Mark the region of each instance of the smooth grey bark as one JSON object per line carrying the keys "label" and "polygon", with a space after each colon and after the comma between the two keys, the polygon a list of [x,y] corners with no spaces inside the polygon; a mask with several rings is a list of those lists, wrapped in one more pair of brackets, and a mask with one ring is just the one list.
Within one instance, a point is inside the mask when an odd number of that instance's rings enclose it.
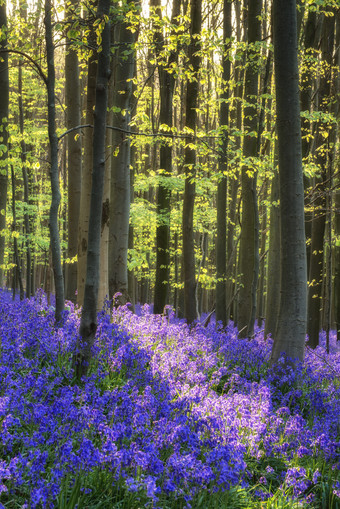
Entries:
{"label": "smooth grey bark", "polygon": [[[77,275],[77,302],[79,306],[83,305],[85,285],[87,256],[89,219],[91,195],[91,181],[93,158],[93,129],[85,129],[83,145],[84,147],[84,153],[82,165],[80,208],[78,226],[78,252]],[[95,49],[94,49],[88,60],[86,106],[85,123],[93,126],[94,120],[94,115],[96,87],[97,61],[97,57]],[[89,35],[89,43],[93,48],[96,44],[93,26]],[[98,5],[96,0],[95,5]]]}
{"label": "smooth grey bark", "polygon": [[[330,152],[328,145],[323,136],[324,122],[320,121],[316,123],[315,144],[315,149],[316,163],[319,168],[319,174],[315,178],[315,183],[316,187],[314,192],[311,249],[309,276],[307,325],[308,343],[310,347],[315,348],[319,343],[319,334],[321,327],[321,307],[323,306],[322,291],[323,280],[324,242],[326,218],[325,214],[326,206],[326,192],[327,169]],[[324,71],[320,78],[318,95],[319,103],[319,111],[325,113],[329,113],[329,99],[331,91],[331,80],[332,74],[331,67],[333,63],[334,33],[335,21],[334,16],[328,16],[324,15],[321,38],[321,59],[324,67]],[[330,131],[327,138],[330,139]]]}
{"label": "smooth grey bark", "polygon": [[268,334],[274,337],[275,333],[279,311],[280,297],[280,218],[279,195],[279,176],[277,172],[275,172],[271,183],[270,212],[270,228],[268,253],[267,284],[267,295],[266,304],[264,337],[267,338]]}
{"label": "smooth grey bark", "polygon": [[229,84],[231,73],[231,66],[229,53],[232,30],[231,3],[229,0],[224,0],[223,7],[223,56],[222,85],[223,89],[220,99],[220,125],[223,129],[222,136],[221,153],[219,159],[219,172],[221,176],[217,189],[217,211],[216,256],[216,273],[217,277],[216,290],[216,322],[221,321],[224,327],[228,322],[227,311],[227,289],[226,285],[227,271],[227,179],[228,157],[229,119]]}
{"label": "smooth grey bark", "polygon": [[28,298],[32,295],[31,288],[31,282],[32,263],[30,235],[30,221],[28,212],[29,198],[29,187],[27,169],[27,149],[24,137],[24,117],[23,104],[22,81],[22,62],[19,62],[18,83],[19,120],[19,126],[21,138],[21,159],[24,194],[24,226],[25,234],[26,256],[26,297]]}
{"label": "smooth grey bark", "polygon": [[[0,150],[0,287],[3,286],[3,271],[2,266],[4,262],[5,248],[5,238],[4,231],[6,227],[6,211],[7,199],[8,169],[7,163],[8,155],[8,129],[9,87],[8,58],[8,52],[3,52],[0,57],[0,143],[6,147],[6,150]],[[0,4],[0,27],[4,28],[4,34],[0,41],[0,50],[6,48],[7,44],[7,27],[6,0]]]}
{"label": "smooth grey bark", "polygon": [[[301,84],[300,99],[302,112],[310,112],[312,103],[312,97],[314,92],[313,83],[313,73],[308,62],[311,57],[315,57],[315,53],[319,40],[317,27],[318,23],[317,13],[311,10],[309,10],[304,31],[304,50],[303,54],[305,61],[303,64],[303,71],[301,74]],[[312,183],[310,179],[304,175],[305,199],[305,225],[306,239],[307,261],[307,276],[309,273],[310,255],[311,251],[312,221],[313,216],[309,202],[309,191]],[[308,162],[308,158],[312,144],[310,138],[311,124],[308,118],[303,116],[301,120],[302,138],[302,155],[303,163]]]}
{"label": "smooth grey bark", "polygon": [[[13,237],[14,258],[14,262],[16,267],[15,272],[16,278],[14,275],[13,296],[14,301],[15,294],[16,284],[15,280],[17,279],[19,284],[20,296],[20,300],[23,300],[25,295],[23,286],[21,266],[18,247],[18,240],[16,236]],[[16,208],[15,185],[15,179],[14,168],[11,164],[11,172],[12,194],[12,218],[13,216],[12,225],[12,231],[15,232],[16,230]]]}
{"label": "smooth grey bark", "polygon": [[[128,290],[128,270],[127,265],[130,207],[130,163],[131,159],[130,144],[130,137],[123,132],[113,131],[112,138],[113,154],[111,164],[111,187],[109,233],[109,295],[111,299],[117,293],[122,293],[121,302],[129,301]],[[135,57],[133,45],[136,39],[136,34],[129,30],[127,21],[121,19],[114,28],[114,39],[117,44],[114,59],[114,95],[113,104],[115,108],[113,115],[113,125],[128,131],[131,118],[132,84],[135,67]],[[129,3],[132,9],[136,5],[136,0],[131,0]]]}
{"label": "smooth grey bark", "polygon": [[55,312],[55,319],[57,324],[61,322],[62,316],[64,309],[64,281],[61,260],[61,253],[58,223],[58,214],[61,197],[59,181],[58,160],[58,139],[56,131],[56,119],[55,104],[56,100],[55,93],[55,76],[54,53],[54,47],[52,27],[52,7],[51,0],[45,0],[45,35],[47,58],[47,85],[48,107],[48,130],[50,149],[50,174],[52,198],[51,203],[49,220],[50,240],[55,288],[56,303]]}
{"label": "smooth grey bark", "polygon": [[[78,233],[80,205],[82,166],[82,147],[81,136],[77,133],[69,133],[67,141],[67,163],[68,197],[67,250],[67,258],[72,259],[78,254]],[[81,101],[79,71],[79,65],[77,51],[72,46],[67,38],[68,46],[65,57],[65,92],[66,114],[66,128],[70,129],[81,124]],[[66,265],[65,286],[65,295],[68,300],[76,302],[77,278],[77,262],[73,262]],[[78,5],[78,0],[72,0],[70,6],[71,10]],[[71,18],[71,14],[68,10],[66,18]]]}
{"label": "smooth grey bark", "polygon": [[[185,185],[183,204],[182,228],[183,240],[183,264],[184,286],[184,315],[189,325],[196,320],[198,315],[197,310],[195,269],[195,254],[193,218],[195,198],[196,152],[194,148],[187,143],[184,153]],[[202,17],[202,5],[201,0],[192,0],[190,17],[191,21],[190,30],[190,42],[188,50],[188,64],[192,69],[194,79],[190,79],[187,83],[186,96],[186,109],[185,122],[186,126],[195,133],[197,121],[197,109],[199,86],[198,73],[201,62],[201,58],[199,53],[200,45],[199,39],[201,31]]]}
{"label": "smooth grey bark", "polygon": [[[334,318],[337,334],[337,341],[340,341],[340,245],[336,245],[334,251]],[[340,96],[340,10],[338,10],[336,17],[336,42],[335,65],[337,69],[337,73],[335,77],[335,92],[339,98]],[[340,179],[338,175],[336,180],[337,186],[334,198],[334,204],[336,212],[334,220],[334,232],[337,239],[340,239]],[[336,126],[336,140],[338,141],[337,150],[334,158],[340,162],[340,101],[337,101],[335,108],[335,117],[337,121]]]}
{"label": "smooth grey bark", "polygon": [[297,37],[296,0],[274,0],[273,5],[274,58],[275,68],[276,102],[279,168],[280,198],[281,252],[281,296],[278,320],[271,357],[271,363],[275,364],[283,353],[295,361],[302,361],[304,357],[306,331],[307,293],[306,256],[304,220],[304,195],[302,163],[298,58]]}
{"label": "smooth grey bark", "polygon": [[[256,305],[256,293],[258,274],[259,252],[259,235],[256,170],[246,161],[241,170],[242,198],[242,214],[239,259],[239,271],[240,275],[238,300],[237,321],[240,337],[248,337],[253,334]],[[244,159],[257,157],[258,153],[258,146],[256,134],[258,129],[257,105],[258,85],[258,77],[257,50],[254,44],[261,39],[261,16],[262,0],[249,0],[248,5],[247,33],[249,46],[245,81],[244,98],[246,102],[244,109],[244,130],[245,134],[243,148],[243,155]]]}
{"label": "smooth grey bark", "polygon": [[97,326],[97,305],[99,278],[101,225],[102,217],[102,204],[105,168],[105,145],[106,119],[108,99],[108,84],[110,73],[110,22],[108,18],[110,10],[110,0],[98,0],[97,19],[104,23],[102,34],[101,51],[98,52],[98,57],[96,87],[96,94],[93,135],[93,159],[92,182],[88,238],[86,277],[83,305],[79,330],[79,338],[75,355],[75,367],[78,380],[87,373],[92,354],[92,347],[94,343]]}
{"label": "smooth grey bark", "polygon": [[[154,313],[157,314],[163,313],[165,306],[169,300],[170,258],[170,217],[171,209],[170,205],[171,191],[166,181],[172,172],[172,143],[165,140],[160,144],[160,167],[162,174],[157,193],[157,217],[156,240],[156,270],[154,294]],[[176,63],[178,55],[178,50],[174,49],[170,53],[165,64],[158,62],[158,71],[160,86],[160,110],[159,123],[167,125],[171,128],[173,125],[173,96],[175,85],[175,76],[173,72],[169,72],[172,66]],[[174,0],[172,7],[172,15],[171,22],[173,27],[169,37],[174,36],[180,13],[181,0]],[[161,31],[157,30],[155,36],[157,58],[159,58],[161,50],[164,50],[165,41]],[[151,0],[150,6],[156,7],[161,18],[161,4],[160,0]]]}

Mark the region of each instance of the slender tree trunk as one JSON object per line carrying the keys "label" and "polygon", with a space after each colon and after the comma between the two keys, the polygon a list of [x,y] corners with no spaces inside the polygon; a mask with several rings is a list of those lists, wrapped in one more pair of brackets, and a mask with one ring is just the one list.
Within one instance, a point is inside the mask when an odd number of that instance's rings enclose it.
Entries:
{"label": "slender tree trunk", "polygon": [[[238,299],[237,321],[240,337],[248,337],[253,334],[254,322],[254,312],[256,308],[256,293],[258,274],[259,250],[258,252],[259,236],[256,180],[256,170],[247,160],[242,168],[241,180],[242,184],[242,216],[239,263],[240,285]],[[254,44],[261,39],[261,14],[262,0],[249,0],[248,7],[248,42],[249,46],[248,55],[249,61],[246,69],[245,88],[244,92],[246,104],[244,111],[244,130],[246,134],[243,147],[243,158],[255,158],[258,153],[257,137],[253,135],[258,131],[258,118],[256,113],[258,89],[258,59],[257,50]]]}
{"label": "slender tree trunk", "polygon": [[304,197],[302,163],[298,60],[297,39],[296,0],[273,0],[273,24],[277,122],[280,192],[281,254],[281,296],[277,328],[274,339],[271,362],[275,364],[283,352],[291,359],[303,361],[304,353],[306,330],[307,291],[305,234],[304,223]]}
{"label": "slender tree trunk", "polygon": [[[67,164],[68,186],[68,207],[67,240],[68,244],[67,249],[67,257],[71,260],[77,256],[78,250],[78,234],[81,190],[82,166],[82,146],[80,132],[74,132],[68,135],[67,144]],[[66,128],[70,129],[81,124],[81,102],[80,89],[79,66],[77,51],[71,46],[69,38],[67,40],[69,45],[65,57],[65,90],[66,112]],[[66,264],[65,291],[66,299],[76,302],[77,278],[77,262],[73,261]],[[78,0],[72,0],[70,6],[71,9],[77,7]],[[71,18],[71,12],[66,15]]]}
{"label": "slender tree trunk", "polygon": [[[77,301],[78,305],[83,305],[86,274],[86,266],[87,256],[89,219],[91,195],[91,181],[93,158],[93,129],[86,129],[84,135],[84,158],[82,168],[81,190],[79,219],[78,240],[78,254],[77,277]],[[96,51],[90,57],[88,62],[87,85],[86,110],[85,123],[93,126],[94,120],[94,113],[96,86],[97,60]],[[90,42],[94,45],[94,35],[92,31],[90,35]]]}
{"label": "slender tree trunk", "polygon": [[[305,61],[303,65],[303,71],[301,74],[301,90],[300,94],[301,108],[301,112],[310,112],[311,108],[313,91],[313,71],[311,71],[309,63],[309,58],[314,57],[318,42],[317,31],[317,15],[315,11],[310,10],[308,16],[305,27],[304,36],[304,55]],[[304,184],[306,197],[305,200],[305,223],[306,239],[307,261],[307,275],[309,275],[311,246],[312,226],[312,219],[313,215],[310,210],[311,206],[308,199],[308,192],[311,185],[311,179],[304,175]],[[307,163],[309,156],[311,144],[310,134],[311,128],[311,124],[307,117],[303,116],[301,120],[302,136],[302,154],[303,162]]]}
{"label": "slender tree trunk", "polygon": [[264,335],[265,339],[269,334],[273,337],[275,336],[276,326],[279,312],[280,296],[280,218],[279,195],[279,175],[275,171],[271,186],[270,211],[270,234],[269,238],[267,290],[265,330]]}
{"label": "slender tree trunk", "polygon": [[229,50],[232,31],[231,4],[230,0],[224,0],[223,9],[223,55],[222,88],[220,111],[220,125],[223,129],[222,136],[221,154],[219,160],[219,171],[221,175],[217,190],[217,230],[216,253],[216,271],[217,275],[216,294],[216,322],[221,321],[224,327],[228,322],[227,313],[227,293],[226,291],[227,265],[227,177],[228,155],[227,157],[228,145],[229,115],[229,85],[231,70]]}
{"label": "slender tree trunk", "polygon": [[[0,181],[0,289],[3,285],[3,268],[5,249],[5,238],[6,218],[7,194],[8,172],[7,162],[8,154],[8,150],[0,150],[0,160],[1,164]],[[9,86],[8,59],[8,53],[2,53],[0,59],[0,136],[1,144],[8,148],[8,130]],[[0,50],[7,47],[7,26],[6,1],[0,3],[0,26],[3,30],[3,35],[0,41]]]}
{"label": "slender tree trunk", "polygon": [[[183,204],[183,262],[184,284],[184,312],[186,320],[189,324],[197,319],[196,285],[195,272],[195,260],[194,229],[193,220],[195,196],[196,154],[195,149],[188,143],[185,148],[184,158],[185,178],[185,186]],[[190,34],[191,40],[188,52],[189,65],[192,69],[194,77],[187,82],[186,105],[186,126],[195,134],[197,119],[197,109],[199,85],[197,76],[201,62],[201,58],[199,54],[200,44],[199,39],[201,30],[202,18],[202,9],[201,0],[192,0],[191,5],[191,21]]]}
{"label": "slender tree trunk", "polygon": [[[325,139],[323,135],[324,129],[324,122],[318,122],[316,129],[316,162],[319,168],[319,176],[314,179],[316,184],[312,225],[311,253],[310,264],[308,298],[308,308],[307,331],[309,339],[308,344],[314,349],[319,343],[319,333],[321,326],[322,291],[324,251],[324,241],[326,218],[326,195],[325,182],[327,178],[327,170],[329,151],[329,147],[327,148]],[[324,16],[321,40],[321,56],[324,67],[324,74],[320,77],[319,94],[319,109],[326,114],[329,110],[328,101],[329,103],[331,77],[332,73],[331,68],[333,61],[334,33],[334,16]],[[327,135],[329,138],[329,131]]]}
{"label": "slender tree trunk", "polygon": [[[130,201],[130,138],[123,132],[113,131],[112,142],[114,152],[111,164],[111,188],[109,234],[109,294],[111,299],[118,292],[122,294],[122,302],[129,300],[128,293],[128,275],[127,262],[129,231]],[[113,125],[128,131],[131,117],[132,82],[135,66],[135,56],[133,46],[136,39],[136,33],[132,33],[128,28],[127,23],[123,20],[114,27],[115,41],[118,45],[115,56],[114,97],[113,101],[115,109],[113,116]],[[134,5],[136,0],[130,0],[130,6]]]}
{"label": "slender tree trunk", "polygon": [[[339,244],[340,236],[340,178],[339,174],[336,180],[337,184],[337,188],[335,192],[334,201],[335,210],[334,227],[334,231],[337,241],[334,250],[334,316],[337,334],[337,341],[340,341],[340,242]],[[336,45],[335,64],[337,71],[335,82],[335,92],[339,98],[340,96],[340,11],[338,10],[336,17]],[[335,160],[338,161],[338,173],[340,168],[340,101],[338,101],[335,107],[336,129],[337,151],[335,155]]]}
{"label": "slender tree trunk", "polygon": [[61,197],[59,182],[58,159],[58,138],[56,132],[56,120],[55,105],[56,101],[55,92],[55,77],[54,54],[54,48],[52,28],[52,7],[51,0],[45,0],[45,35],[47,58],[47,66],[48,74],[47,83],[48,105],[48,129],[50,148],[50,171],[52,198],[49,223],[53,270],[55,286],[56,298],[55,319],[57,324],[61,321],[64,308],[64,282],[61,261],[61,253],[58,222],[58,214]]}
{"label": "slender tree trunk", "polygon": [[81,338],[77,345],[75,360],[76,373],[78,379],[87,373],[88,367],[92,354],[92,347],[94,343],[97,326],[97,306],[100,260],[100,244],[102,213],[102,204],[105,168],[105,146],[106,118],[108,99],[108,83],[110,71],[110,23],[108,19],[110,8],[110,0],[99,0],[98,4],[97,17],[104,25],[101,35],[101,49],[98,53],[98,58],[93,136],[93,160],[92,183],[89,224],[86,279],[82,312],[79,333]]}
{"label": "slender tree trunk", "polygon": [[[18,246],[17,237],[15,234],[13,238],[14,257],[15,269],[15,273],[19,283],[20,293],[20,300],[24,300],[24,289],[23,285],[21,267]],[[15,188],[15,177],[13,165],[11,165],[11,170],[12,192],[12,214],[13,218],[12,227],[12,231],[16,233],[16,211]],[[15,297],[15,289],[16,283],[14,283],[13,293]],[[16,279],[14,276],[14,282]]]}
{"label": "slender tree trunk", "polygon": [[[172,143],[167,141],[162,141],[160,147],[160,169],[162,170],[161,181],[158,187],[157,200],[157,212],[158,222],[156,232],[156,274],[154,296],[154,313],[162,313],[165,306],[169,301],[170,257],[170,217],[171,209],[170,204],[171,192],[169,186],[166,182],[166,178],[172,174]],[[173,125],[173,96],[175,84],[175,77],[171,67],[176,63],[178,54],[177,48],[170,53],[165,66],[161,63],[158,64],[158,70],[160,85],[160,116],[159,121],[161,125],[164,124],[171,128]],[[177,26],[180,12],[181,0],[174,0],[172,8],[172,23],[173,27]],[[159,58],[160,52],[164,47],[165,42],[161,32],[157,31],[155,36],[157,57]],[[159,0],[153,1],[149,4],[158,8],[161,17],[161,4]],[[175,28],[173,28],[170,38],[175,32]]]}
{"label": "slender tree trunk", "polygon": [[31,295],[31,257],[30,234],[30,226],[28,210],[29,200],[29,188],[27,170],[27,156],[26,158],[27,148],[24,139],[24,120],[23,103],[22,80],[22,62],[19,62],[18,83],[19,118],[19,124],[21,139],[21,157],[22,171],[24,190],[24,224],[25,236],[26,258],[26,296],[28,299]]}

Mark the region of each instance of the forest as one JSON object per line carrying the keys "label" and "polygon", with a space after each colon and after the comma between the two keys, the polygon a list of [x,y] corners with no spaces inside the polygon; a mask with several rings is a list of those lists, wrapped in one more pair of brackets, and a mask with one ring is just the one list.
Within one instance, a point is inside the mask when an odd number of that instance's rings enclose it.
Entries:
{"label": "forest", "polygon": [[340,8],[337,0],[17,0],[0,0],[0,289],[0,508],[215,508],[340,508],[340,175]]}

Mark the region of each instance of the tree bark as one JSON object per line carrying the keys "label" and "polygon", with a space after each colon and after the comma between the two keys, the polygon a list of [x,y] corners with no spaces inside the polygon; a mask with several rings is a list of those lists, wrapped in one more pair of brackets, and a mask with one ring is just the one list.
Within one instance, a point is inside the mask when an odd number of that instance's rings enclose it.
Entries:
{"label": "tree bark", "polygon": [[[324,121],[319,121],[316,126],[316,132],[315,136],[316,144],[315,148],[316,158],[316,163],[319,168],[319,175],[314,179],[317,186],[314,191],[314,195],[311,246],[311,251],[309,275],[308,304],[307,324],[308,344],[314,349],[319,343],[319,334],[321,326],[322,288],[323,279],[324,241],[326,217],[326,195],[325,182],[327,179],[327,168],[329,153],[329,148],[323,134],[325,127]],[[319,112],[328,113],[329,109],[329,104],[331,77],[332,73],[334,38],[334,16],[324,16],[321,39],[321,57],[324,68],[324,72],[320,79],[318,98],[319,98]],[[329,130],[326,137],[329,138]],[[333,129],[330,125],[328,129]]]}
{"label": "tree bark", "polygon": [[[3,269],[5,250],[5,238],[6,218],[7,195],[8,173],[7,158],[8,160],[8,130],[9,86],[8,59],[8,53],[5,52],[0,55],[0,135],[1,144],[7,148],[0,151],[0,162],[1,166],[0,177],[0,287],[3,287]],[[0,50],[6,48],[7,44],[7,27],[6,0],[0,4],[0,27],[4,30],[4,34],[0,41]]]}
{"label": "tree bark", "polygon": [[[195,193],[196,157],[196,152],[189,140],[185,148],[184,158],[185,178],[185,186],[183,204],[183,217],[182,221],[183,235],[183,263],[184,285],[184,315],[189,325],[197,319],[196,283],[195,274],[195,255],[193,218],[194,212]],[[197,120],[197,108],[199,85],[197,76],[201,62],[201,58],[199,54],[200,44],[199,39],[201,30],[202,18],[202,9],[201,0],[192,0],[191,5],[191,18],[190,35],[191,39],[188,51],[188,65],[192,68],[193,76],[187,83],[186,100],[186,127],[190,129],[192,133],[195,133]]]}
{"label": "tree bark", "polygon": [[[82,146],[80,132],[75,132],[68,135],[67,144],[67,160],[68,194],[67,257],[72,260],[77,256],[78,250],[78,235],[80,204],[82,169]],[[66,128],[70,129],[81,124],[81,110],[80,89],[79,66],[77,51],[72,46],[69,39],[67,39],[68,47],[65,57],[65,91],[66,113]],[[73,261],[66,264],[65,289],[66,299],[76,303],[77,277],[77,261]],[[72,0],[70,6],[71,10],[78,5],[78,0]],[[71,18],[71,14],[69,11],[66,18]]]}
{"label": "tree bark", "polygon": [[[160,149],[160,168],[162,172],[157,195],[157,215],[156,244],[156,273],[154,295],[154,313],[163,313],[164,307],[168,303],[169,299],[170,259],[170,216],[171,210],[170,205],[171,191],[165,180],[172,174],[172,143],[166,140],[161,142]],[[175,84],[175,77],[173,72],[169,72],[172,66],[177,60],[179,50],[175,49],[169,54],[166,64],[158,63],[158,70],[160,85],[160,115],[159,119],[160,125],[165,124],[171,128],[173,125],[173,96]],[[172,8],[172,16],[171,23],[175,28],[178,23],[178,17],[180,13],[181,0],[174,0]],[[165,42],[161,32],[157,31],[155,36],[156,40],[156,52],[158,59],[161,50],[164,49]],[[161,17],[161,3],[159,0],[153,1],[149,3],[158,9]],[[175,29],[174,27],[170,36],[175,34]]]}
{"label": "tree bark", "polygon": [[296,0],[273,0],[273,20],[276,102],[279,168],[280,197],[281,251],[281,296],[277,328],[275,335],[271,358],[271,363],[275,364],[283,352],[291,359],[302,361],[304,356],[306,329],[306,300],[307,294],[305,232],[304,225],[304,197],[302,164],[298,58],[297,39]]}
{"label": "tree bark", "polygon": [[[239,261],[240,283],[238,300],[237,323],[240,337],[250,337],[253,333],[253,322],[252,317],[256,308],[256,291],[258,275],[258,267],[259,253],[258,248],[259,240],[258,211],[257,207],[256,170],[247,160],[243,166],[241,175],[242,191],[242,217]],[[245,134],[243,149],[243,155],[244,159],[257,157],[258,151],[257,139],[256,135],[258,128],[258,118],[256,113],[258,89],[258,79],[257,50],[254,44],[261,39],[261,14],[262,0],[249,0],[248,7],[248,42],[249,46],[248,55],[251,59],[246,70],[244,95],[246,103],[244,110],[244,128]]]}
{"label": "tree bark", "polygon": [[[123,132],[113,131],[112,139],[113,153],[111,164],[111,188],[109,234],[109,294],[111,299],[118,292],[122,294],[122,302],[127,302],[129,298],[128,293],[128,271],[127,264],[129,229],[130,203],[130,138]],[[133,45],[136,39],[136,33],[132,33],[125,21],[121,20],[114,28],[115,41],[118,45],[115,56],[114,95],[113,103],[115,108],[113,119],[114,125],[124,130],[128,130],[131,118],[132,81],[135,67],[135,57]],[[130,6],[134,5],[136,0],[130,0]]]}
{"label": "tree bark", "polygon": [[77,351],[75,357],[75,367],[78,380],[87,373],[92,354],[92,347],[94,343],[97,326],[97,306],[100,260],[100,244],[102,213],[102,204],[105,168],[105,146],[106,120],[108,97],[108,83],[110,71],[110,24],[109,20],[110,0],[99,0],[98,4],[97,17],[104,25],[101,35],[101,49],[98,53],[98,57],[93,136],[93,164],[91,197],[89,221],[86,279],[84,295],[84,300],[79,331],[80,339],[77,345]]}
{"label": "tree bark", "polygon": [[270,211],[270,231],[268,257],[268,266],[266,311],[265,316],[266,316],[264,336],[266,339],[269,334],[274,338],[276,330],[277,321],[279,312],[280,296],[280,218],[279,195],[279,176],[277,172],[275,172],[273,177],[271,186]]}
{"label": "tree bark", "polygon": [[51,0],[45,0],[45,35],[47,58],[47,69],[48,73],[47,78],[48,112],[48,131],[50,147],[50,173],[52,197],[49,222],[50,234],[50,240],[52,255],[52,261],[56,296],[55,319],[57,324],[61,322],[62,316],[64,309],[64,282],[61,261],[61,253],[58,222],[58,214],[61,197],[59,181],[58,160],[58,138],[56,133],[55,90],[54,46],[52,28],[52,5]]}
{"label": "tree bark", "polygon": [[217,190],[217,223],[216,256],[216,273],[217,277],[216,290],[216,322],[221,321],[224,327],[227,325],[227,293],[226,291],[227,265],[227,177],[228,157],[227,153],[228,149],[229,125],[229,84],[231,72],[230,56],[229,54],[232,31],[231,4],[229,0],[224,0],[223,9],[223,56],[222,87],[220,111],[220,127],[223,129],[222,134],[221,154],[219,160],[219,172],[221,175]]}
{"label": "tree bark", "polygon": [[[340,235],[340,179],[338,175],[336,180],[337,184],[337,188],[335,192],[334,200],[335,212],[335,218],[334,227],[336,239],[337,240],[334,252],[334,316],[337,335],[337,341],[340,341],[340,247],[339,243]],[[335,92],[339,98],[340,96],[340,11],[338,10],[336,17],[336,44],[335,65],[337,69],[337,73],[335,81]],[[340,146],[339,142],[340,138],[340,101],[337,101],[335,108],[336,127],[337,151],[335,155],[335,160],[340,161]]]}
{"label": "tree bark", "polygon": [[[79,306],[83,305],[85,285],[87,256],[89,219],[91,195],[91,181],[93,158],[93,130],[88,128],[84,134],[84,158],[82,166],[80,205],[78,228],[78,253],[77,276],[77,302]],[[96,88],[97,60],[96,52],[94,49],[88,60],[87,85],[86,110],[85,123],[91,125],[94,123],[94,113]],[[95,46],[95,37],[93,28],[91,28],[89,39],[90,45]],[[95,5],[98,5],[96,0]]]}

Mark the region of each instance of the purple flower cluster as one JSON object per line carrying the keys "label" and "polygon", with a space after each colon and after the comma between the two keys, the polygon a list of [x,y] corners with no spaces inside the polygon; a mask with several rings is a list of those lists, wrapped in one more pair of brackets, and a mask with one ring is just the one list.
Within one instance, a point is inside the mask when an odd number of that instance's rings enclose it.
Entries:
{"label": "purple flower cluster", "polygon": [[293,497],[311,497],[320,484],[319,465],[327,463],[332,470],[331,489],[334,497],[339,493],[340,435],[340,390],[338,381],[340,372],[340,354],[332,336],[332,351],[328,356],[322,348],[308,353],[305,364],[293,373],[284,364],[275,370],[268,367],[271,343],[264,341],[259,331],[252,341],[237,338],[237,330],[231,325],[224,330],[216,328],[215,324],[205,328],[200,325],[190,329],[183,322],[176,320],[170,310],[167,316],[154,316],[146,305],[137,316],[124,307],[113,310],[112,316],[100,313],[93,362],[88,376],[78,386],[73,379],[72,358],[79,326],[79,311],[71,306],[65,317],[63,328],[54,329],[53,310],[48,308],[42,295],[31,301],[11,302],[9,293],[0,292],[0,505],[15,499],[23,506],[51,508],[56,506],[62,494],[75,493],[79,486],[79,497],[91,497],[95,475],[103,475],[112,488],[136,497],[149,507],[163,507],[163,500],[179,500],[187,507],[195,506],[195,497],[201,497],[203,492],[213,496],[237,486],[252,491],[254,499],[267,499],[278,489],[285,490]]}

